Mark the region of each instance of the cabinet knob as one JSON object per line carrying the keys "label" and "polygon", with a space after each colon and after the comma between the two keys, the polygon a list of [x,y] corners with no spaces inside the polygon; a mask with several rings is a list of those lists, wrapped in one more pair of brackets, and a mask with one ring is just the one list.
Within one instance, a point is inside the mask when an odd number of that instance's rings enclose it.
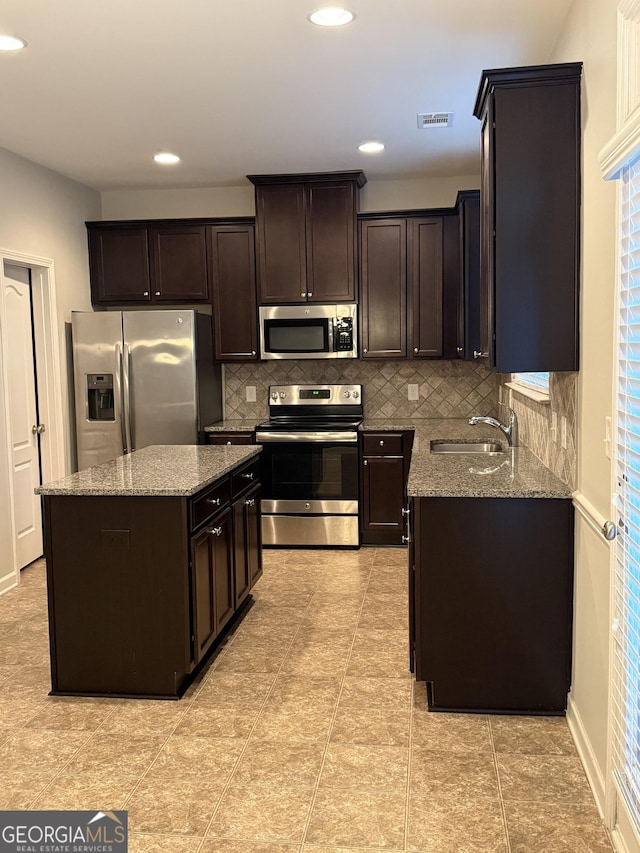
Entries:
{"label": "cabinet knob", "polygon": [[363,351],[364,354],[368,353],[368,349],[366,348],[364,348]]}
{"label": "cabinet knob", "polygon": [[410,509],[408,508],[404,508],[404,506],[401,510],[401,514],[404,518],[404,516],[408,516],[410,513]]}
{"label": "cabinet knob", "polygon": [[255,506],[255,499],[252,498],[250,499],[245,500],[245,505],[249,507],[251,507]]}
{"label": "cabinet knob", "polygon": [[230,445],[232,444],[231,440],[227,440],[226,443],[226,445]]}
{"label": "cabinet knob", "polygon": [[205,501],[209,504],[217,506],[220,506],[220,498],[209,498]]}
{"label": "cabinet knob", "polygon": [[305,297],[307,296],[306,292],[302,292],[301,291],[300,296],[304,298]]}
{"label": "cabinet knob", "polygon": [[149,295],[149,291],[144,291],[143,294],[144,297],[148,297]]}
{"label": "cabinet knob", "polygon": [[401,540],[403,544],[408,544],[410,541],[410,536],[406,535],[402,535]]}
{"label": "cabinet knob", "polygon": [[482,357],[488,357],[489,353],[487,352],[483,352],[475,350],[474,349],[473,355],[475,359]]}
{"label": "cabinet knob", "polygon": [[241,473],[240,475],[241,477],[249,480],[253,480],[254,478],[254,474],[255,473],[252,472],[248,473]]}
{"label": "cabinet knob", "polygon": [[364,467],[365,466],[368,466],[368,460],[365,459],[363,462]]}
{"label": "cabinet knob", "polygon": [[155,296],[160,296],[161,294],[161,292],[160,291],[156,291],[155,294]]}
{"label": "cabinet knob", "polygon": [[219,526],[218,527],[210,528],[207,529],[207,533],[210,535],[220,536],[222,532],[222,528],[223,527]]}
{"label": "cabinet knob", "polygon": [[252,356],[256,356],[257,352],[254,350],[252,350],[251,353]]}
{"label": "cabinet knob", "polygon": [[313,293],[311,292],[307,292],[307,297],[312,297],[313,295]]}
{"label": "cabinet knob", "polygon": [[379,444],[382,448],[384,445],[384,440],[380,440],[379,443]]}
{"label": "cabinet knob", "polygon": [[463,353],[463,347],[457,347],[456,350],[459,355]]}
{"label": "cabinet knob", "polygon": [[418,347],[414,347],[414,353],[418,353],[419,351]]}

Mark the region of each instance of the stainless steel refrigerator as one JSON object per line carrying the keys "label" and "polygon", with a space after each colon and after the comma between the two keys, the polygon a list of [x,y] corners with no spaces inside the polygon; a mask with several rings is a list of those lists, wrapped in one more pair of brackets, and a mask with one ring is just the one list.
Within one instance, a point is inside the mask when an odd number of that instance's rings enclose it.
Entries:
{"label": "stainless steel refrigerator", "polygon": [[222,403],[221,370],[213,361],[212,316],[189,310],[136,311],[87,313],[72,311],[72,330],[78,471],[152,444],[196,444],[202,442],[204,426],[221,419]]}

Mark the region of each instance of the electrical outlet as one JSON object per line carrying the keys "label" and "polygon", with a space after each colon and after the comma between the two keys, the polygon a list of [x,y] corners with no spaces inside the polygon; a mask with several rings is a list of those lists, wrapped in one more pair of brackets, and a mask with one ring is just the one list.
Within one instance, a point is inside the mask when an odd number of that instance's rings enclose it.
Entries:
{"label": "electrical outlet", "polygon": [[408,384],[408,401],[419,401],[419,384]]}
{"label": "electrical outlet", "polygon": [[551,415],[550,437],[552,441],[557,443],[558,439],[558,433],[557,412],[552,410]]}
{"label": "electrical outlet", "polygon": [[560,420],[561,445],[564,449],[567,449],[567,420],[566,416],[562,416]]}
{"label": "electrical outlet", "polygon": [[256,402],[256,386],[246,385],[246,402]]}

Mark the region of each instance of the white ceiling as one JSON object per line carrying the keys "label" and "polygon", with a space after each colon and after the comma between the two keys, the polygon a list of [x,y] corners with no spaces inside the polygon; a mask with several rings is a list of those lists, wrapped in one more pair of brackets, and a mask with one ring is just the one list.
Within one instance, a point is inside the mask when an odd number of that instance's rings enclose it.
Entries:
{"label": "white ceiling", "polygon": [[[482,69],[548,62],[571,0],[351,0],[346,4],[358,17],[342,29],[317,28],[308,22],[307,14],[325,3],[307,0],[1,0],[0,30],[27,39],[28,48],[17,54],[0,54],[0,145],[96,189],[243,185],[245,174],[364,169],[369,179],[470,175],[479,171],[479,123],[471,114]],[[454,121],[451,129],[417,130],[416,114],[427,111],[453,111]],[[151,158],[158,150],[176,151],[183,159],[176,167],[158,167]],[[381,139],[387,147],[381,155],[363,155],[355,147],[366,139]]]}

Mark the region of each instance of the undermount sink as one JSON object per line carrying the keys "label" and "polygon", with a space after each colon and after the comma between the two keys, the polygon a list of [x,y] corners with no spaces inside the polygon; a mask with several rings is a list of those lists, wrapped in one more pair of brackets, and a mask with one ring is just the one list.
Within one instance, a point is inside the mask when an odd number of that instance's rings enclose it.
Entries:
{"label": "undermount sink", "polygon": [[436,440],[431,440],[430,445],[431,453],[467,454],[472,453],[478,453],[496,455],[504,452],[500,443],[483,441],[481,442],[451,442]]}

